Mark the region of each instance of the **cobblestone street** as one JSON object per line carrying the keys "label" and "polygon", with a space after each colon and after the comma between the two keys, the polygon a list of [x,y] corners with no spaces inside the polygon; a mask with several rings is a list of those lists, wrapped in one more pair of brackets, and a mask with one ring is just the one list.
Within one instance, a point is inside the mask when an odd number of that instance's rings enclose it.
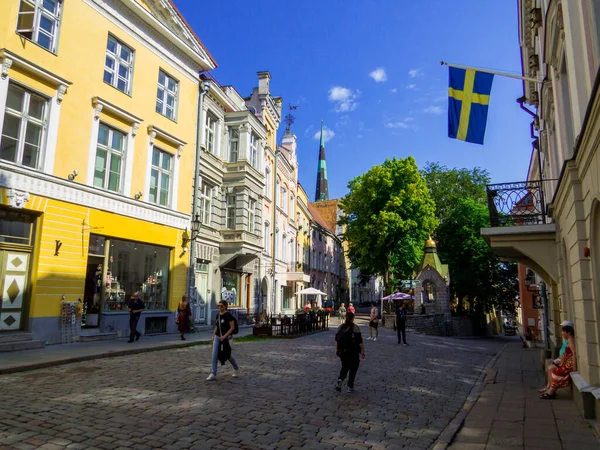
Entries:
{"label": "cobblestone street", "polygon": [[[463,340],[409,335],[409,347],[397,346],[394,332],[383,330],[379,342],[365,341],[367,358],[361,362],[356,384],[358,394],[336,393],[334,387],[340,365],[333,351],[334,326],[329,331],[293,340],[273,340],[234,344],[234,353],[242,369],[241,378],[233,378],[231,365],[220,366],[217,381],[205,382],[210,366],[209,346],[152,352],[123,357],[95,360],[0,377],[0,448],[70,448],[193,449],[262,448],[428,448],[459,411],[485,365],[501,347],[502,342],[491,340]],[[361,326],[365,339],[368,328]]]}

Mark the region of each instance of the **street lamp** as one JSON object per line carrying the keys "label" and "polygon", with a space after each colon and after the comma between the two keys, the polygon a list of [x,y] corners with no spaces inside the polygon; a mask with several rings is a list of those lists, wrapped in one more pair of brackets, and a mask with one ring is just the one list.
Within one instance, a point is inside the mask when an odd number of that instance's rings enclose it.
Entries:
{"label": "street lamp", "polygon": [[189,241],[195,241],[199,233],[201,224],[199,214],[195,214],[194,218],[191,223],[191,235],[185,230],[182,237],[183,243],[183,248],[187,248]]}

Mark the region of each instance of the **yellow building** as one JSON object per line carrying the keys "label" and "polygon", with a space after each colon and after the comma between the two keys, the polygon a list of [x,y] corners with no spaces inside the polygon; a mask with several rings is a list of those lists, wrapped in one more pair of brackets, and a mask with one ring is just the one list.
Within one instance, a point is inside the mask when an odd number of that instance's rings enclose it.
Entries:
{"label": "yellow building", "polygon": [[[148,0],[11,0],[0,2],[0,245],[0,287],[3,299],[0,310],[0,332],[30,332],[35,339],[51,343],[60,342],[71,309],[88,326],[97,326],[96,330],[121,335],[128,333],[127,304],[132,294],[138,290],[147,307],[138,327],[144,333],[163,332],[173,329],[172,313],[185,290],[188,261],[184,230],[188,228],[192,191],[199,92],[198,72],[214,68],[216,64],[170,1]],[[76,302],[64,309],[60,302]]]}

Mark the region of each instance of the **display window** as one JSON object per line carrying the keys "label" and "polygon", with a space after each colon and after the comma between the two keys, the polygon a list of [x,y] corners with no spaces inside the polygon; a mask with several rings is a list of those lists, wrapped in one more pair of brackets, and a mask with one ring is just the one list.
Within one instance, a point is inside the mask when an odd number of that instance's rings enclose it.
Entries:
{"label": "display window", "polygon": [[87,308],[106,312],[115,311],[127,311],[129,302],[136,290],[144,302],[147,310],[163,310],[168,309],[168,289],[170,249],[163,247],[142,243],[99,236],[91,234],[88,255],[88,270],[86,278],[86,303],[92,303]]}
{"label": "display window", "polygon": [[229,306],[241,306],[241,294],[240,290],[241,282],[241,274],[236,272],[222,270],[222,279],[221,300],[227,301]]}

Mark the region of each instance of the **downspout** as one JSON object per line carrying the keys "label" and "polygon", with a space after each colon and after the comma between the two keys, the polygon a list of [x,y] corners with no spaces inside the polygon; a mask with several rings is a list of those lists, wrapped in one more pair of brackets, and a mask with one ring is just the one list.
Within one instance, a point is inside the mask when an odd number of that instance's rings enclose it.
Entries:
{"label": "downspout", "polygon": [[275,157],[273,173],[274,173],[273,180],[273,198],[272,219],[273,223],[272,242],[272,305],[271,316],[273,316],[275,312],[276,304],[276,243],[277,234],[276,236],[277,227],[276,218],[277,198],[278,194],[277,189],[277,172],[278,164],[279,150],[275,150]]}
{"label": "downspout", "polygon": [[[201,81],[199,84],[198,105],[196,125],[197,134],[196,138],[196,142],[194,168],[194,187],[191,219],[194,220],[198,214],[198,194],[200,189],[201,175],[200,167],[201,153],[201,142],[203,142],[204,127],[203,126],[203,103],[204,97],[210,88],[210,84],[206,81]],[[195,291],[195,267],[197,256],[196,242],[195,239],[191,241],[190,256],[188,274],[187,287],[188,297],[193,298],[193,291]]]}

